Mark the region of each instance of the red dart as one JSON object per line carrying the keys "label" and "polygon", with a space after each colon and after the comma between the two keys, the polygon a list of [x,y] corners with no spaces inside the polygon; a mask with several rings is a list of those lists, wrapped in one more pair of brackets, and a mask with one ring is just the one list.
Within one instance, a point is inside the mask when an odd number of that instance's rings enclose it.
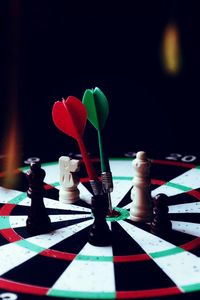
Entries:
{"label": "red dart", "polygon": [[87,119],[87,111],[85,107],[80,100],[73,96],[69,96],[66,101],[63,98],[62,102],[59,101],[55,102],[52,111],[52,115],[54,123],[61,131],[68,135],[72,137],[77,141],[85,164],[89,179],[92,180],[96,180],[97,176],[95,171],[88,156],[82,137],[84,132]]}

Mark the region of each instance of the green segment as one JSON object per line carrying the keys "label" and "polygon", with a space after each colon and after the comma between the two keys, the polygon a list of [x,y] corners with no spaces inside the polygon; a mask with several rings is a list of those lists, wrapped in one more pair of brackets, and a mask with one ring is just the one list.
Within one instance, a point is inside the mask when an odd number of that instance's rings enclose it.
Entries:
{"label": "green segment", "polygon": [[[196,284],[185,285],[180,287],[184,292],[190,292],[199,291],[200,289],[200,283],[196,283]],[[191,298],[192,300],[192,297]]]}
{"label": "green segment", "polygon": [[9,216],[0,216],[0,230],[8,228],[10,228]]}
{"label": "green segment", "polygon": [[186,192],[191,190],[194,189],[186,186],[185,186],[175,183],[171,182],[168,182],[164,185],[171,187],[181,190]]}
{"label": "green segment", "polygon": [[12,199],[12,200],[9,201],[9,204],[18,204],[19,203],[27,197],[27,194],[26,193],[22,193],[20,194]]}
{"label": "green segment", "polygon": [[119,216],[115,216],[111,217],[113,216],[110,217],[110,216],[105,219],[108,221],[112,221],[110,222],[115,221],[123,220],[128,218],[130,214],[128,210],[118,207],[115,207],[114,210],[119,212],[120,214]]}
{"label": "green segment", "polygon": [[178,247],[173,247],[173,248],[161,251],[150,253],[148,254],[153,258],[158,258],[171,255],[177,254],[185,251],[182,248]]}
{"label": "green segment", "polygon": [[104,291],[93,292],[87,291],[89,292],[79,291],[69,291],[53,289],[48,292],[49,297],[50,296],[59,297],[67,297],[81,299],[116,299],[116,297],[115,292],[102,292]]}
{"label": "green segment", "polygon": [[134,177],[124,176],[113,176],[113,179],[116,180],[130,180],[130,182],[133,178]]}
{"label": "green segment", "polygon": [[21,247],[26,248],[29,250],[33,251],[37,253],[39,253],[47,249],[42,247],[41,247],[28,241],[23,239],[23,240],[18,241],[15,243],[21,246]]}
{"label": "green segment", "polygon": [[84,255],[78,254],[76,257],[77,260],[92,261],[107,262],[112,262],[113,260],[113,256],[96,256]]}
{"label": "green segment", "polygon": [[50,185],[55,187],[60,185],[60,183],[58,182],[53,182],[55,183],[51,183]]}

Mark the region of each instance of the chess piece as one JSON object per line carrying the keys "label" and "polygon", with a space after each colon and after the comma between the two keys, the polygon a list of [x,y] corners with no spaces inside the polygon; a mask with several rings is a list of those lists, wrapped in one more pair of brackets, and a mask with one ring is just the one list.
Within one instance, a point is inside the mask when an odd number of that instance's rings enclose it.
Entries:
{"label": "chess piece", "polygon": [[79,180],[78,176],[76,176],[75,172],[78,172],[80,163],[79,160],[71,159],[67,156],[61,156],[59,159],[60,179],[60,183],[59,200],[64,203],[73,203],[79,200],[79,191],[77,187],[79,183]]}
{"label": "chess piece", "polygon": [[26,175],[28,180],[29,186],[27,193],[28,197],[31,198],[31,204],[30,209],[26,223],[26,225],[27,229],[30,234],[39,234],[46,233],[50,231],[51,231],[51,224],[50,219],[46,211],[46,209],[44,205],[43,198],[45,194],[45,190],[43,185],[43,181],[45,176],[45,172],[41,167],[40,162],[32,162],[30,166],[30,170],[28,171]]}
{"label": "chess piece", "polygon": [[94,222],[91,227],[90,229],[89,238],[89,243],[95,246],[107,246],[111,244],[111,232],[108,225],[106,221],[106,217],[108,210],[109,203],[108,202],[108,198],[107,194],[103,194],[101,195],[93,196],[92,199],[92,211],[94,218]]}
{"label": "chess piece", "polygon": [[153,212],[152,207],[152,201],[150,191],[150,168],[151,164],[150,160],[146,157],[146,153],[143,151],[137,152],[136,159],[132,162],[135,173],[133,180],[133,187],[131,191],[131,198],[133,202],[130,211],[130,219],[136,222],[147,222],[151,220]]}
{"label": "chess piece", "polygon": [[154,206],[153,210],[154,214],[153,220],[151,224],[151,233],[164,238],[169,236],[171,234],[172,230],[172,224],[168,216],[168,207],[167,203],[168,199],[168,196],[164,194],[159,194],[155,196],[153,200]]}

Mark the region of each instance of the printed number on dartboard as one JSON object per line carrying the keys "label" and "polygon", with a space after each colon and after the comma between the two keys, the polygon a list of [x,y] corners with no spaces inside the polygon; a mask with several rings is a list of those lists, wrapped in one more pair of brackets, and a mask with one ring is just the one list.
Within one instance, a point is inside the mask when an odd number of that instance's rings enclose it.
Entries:
{"label": "printed number on dartboard", "polygon": [[0,293],[0,300],[17,300],[18,298],[18,296],[16,294],[12,293]]}
{"label": "printed number on dartboard", "polygon": [[169,156],[165,157],[166,159],[171,160],[186,162],[193,162],[197,159],[196,156],[192,155],[184,155],[177,153],[171,153]]}

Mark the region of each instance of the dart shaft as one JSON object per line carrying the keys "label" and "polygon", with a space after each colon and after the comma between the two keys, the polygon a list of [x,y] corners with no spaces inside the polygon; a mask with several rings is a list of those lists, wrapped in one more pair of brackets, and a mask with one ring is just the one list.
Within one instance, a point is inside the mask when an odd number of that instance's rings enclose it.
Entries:
{"label": "dart shaft", "polygon": [[102,175],[102,186],[103,192],[107,194],[108,195],[109,209],[110,214],[112,211],[112,205],[110,193],[113,191],[113,187],[112,174],[111,172],[103,172]]}
{"label": "dart shaft", "polygon": [[104,193],[111,193],[113,190],[113,186],[112,173],[110,172],[102,172],[102,188]]}
{"label": "dart shaft", "polygon": [[97,180],[97,176],[95,171],[89,158],[84,144],[82,138],[78,138],[80,139],[77,139],[77,141],[79,145],[80,151],[82,155],[83,160],[85,164],[86,170],[88,174],[89,179],[92,180]]}
{"label": "dart shaft", "polygon": [[105,172],[109,172],[110,170],[109,162],[107,156],[106,157],[105,152],[103,148],[103,144],[101,130],[98,130],[98,139],[99,145],[100,157],[101,169],[102,173]]}

